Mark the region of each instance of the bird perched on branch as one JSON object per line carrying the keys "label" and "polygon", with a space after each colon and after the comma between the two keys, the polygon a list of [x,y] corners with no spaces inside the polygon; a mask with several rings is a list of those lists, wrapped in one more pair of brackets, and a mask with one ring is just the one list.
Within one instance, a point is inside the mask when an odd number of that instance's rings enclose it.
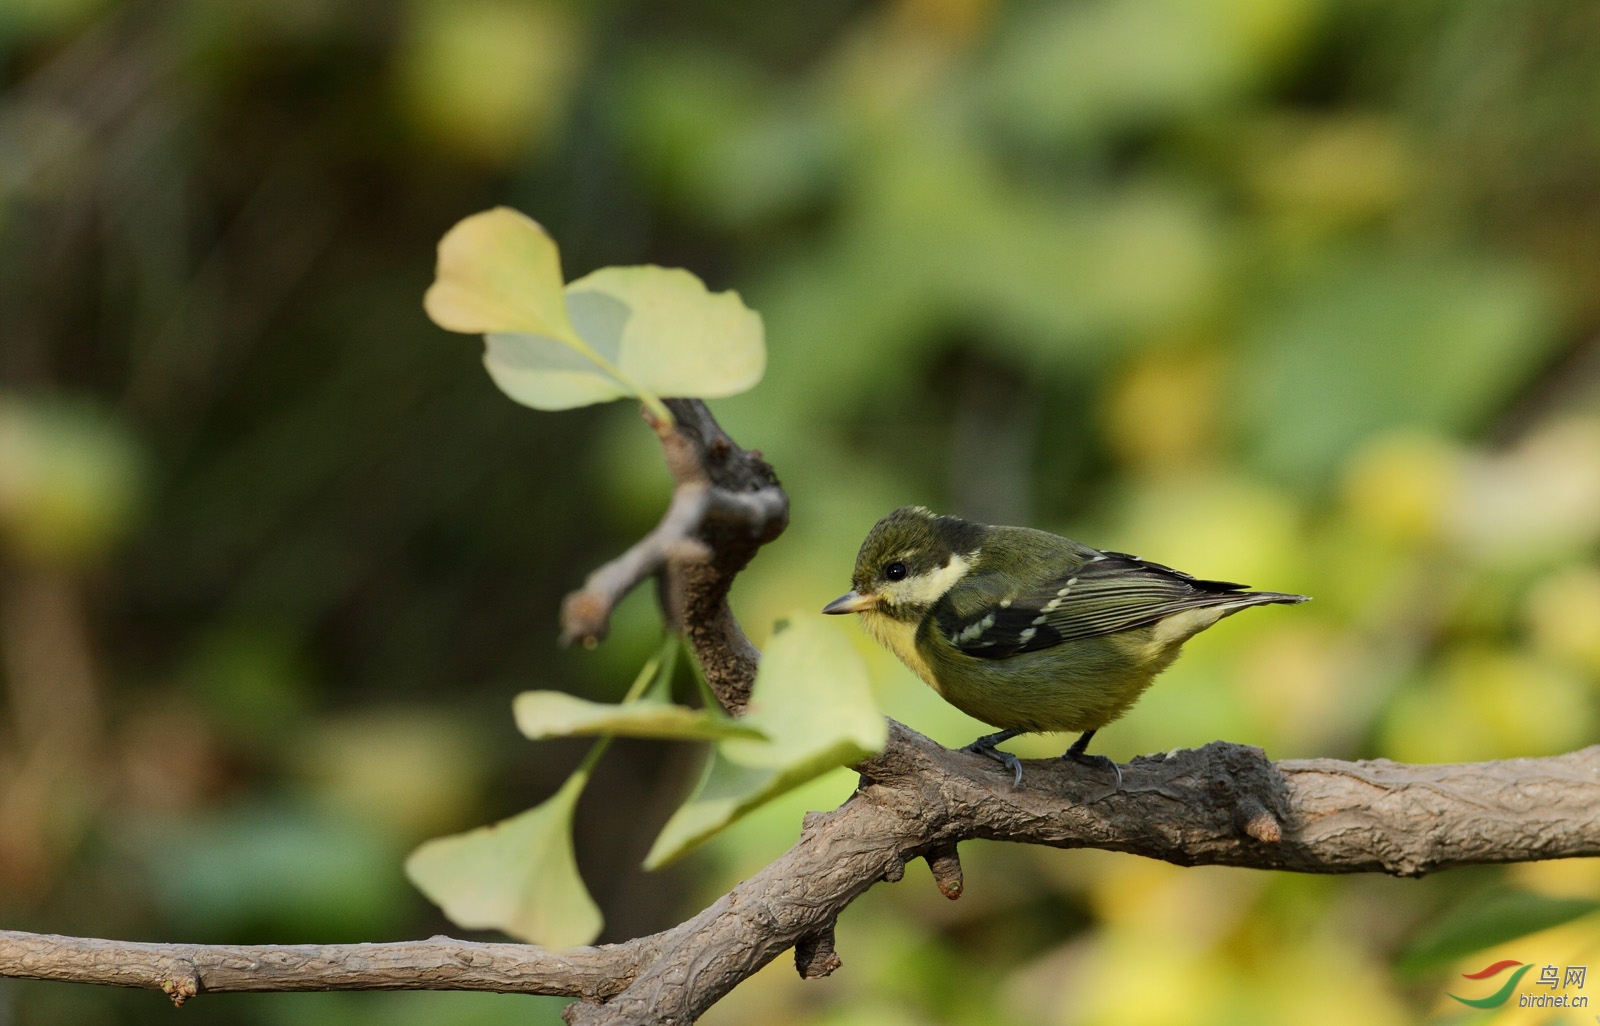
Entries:
{"label": "bird perched on branch", "polygon": [[995,746],[1022,733],[1063,731],[1082,732],[1062,758],[1115,769],[1120,789],[1121,771],[1110,759],[1084,751],[1096,731],[1122,715],[1174,659],[1185,641],[1232,613],[1252,605],[1307,602],[1306,595],[1248,591],[1246,585],[1202,579],[1123,553],[1101,551],[1041,530],[978,524],[915,506],[896,509],[872,527],[858,554],[850,592],[824,607],[824,614],[859,613],[866,630],[953,706],[1001,730],[979,738],[964,749],[994,757],[1021,779],[1021,762]]}

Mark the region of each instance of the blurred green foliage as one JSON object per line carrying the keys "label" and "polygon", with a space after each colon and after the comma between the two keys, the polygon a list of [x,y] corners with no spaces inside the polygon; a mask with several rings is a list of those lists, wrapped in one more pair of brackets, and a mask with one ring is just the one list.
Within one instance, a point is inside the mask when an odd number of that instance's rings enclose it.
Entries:
{"label": "blurred green foliage", "polygon": [[[912,501],[990,521],[1030,523],[1212,576],[1316,595],[1315,604],[1231,622],[1203,636],[1103,743],[1117,757],[1228,738],[1283,756],[1480,759],[1553,753],[1596,740],[1600,671],[1600,121],[1600,18],[1579,0],[900,0],[896,3],[252,0],[6,0],[0,21],[0,914],[5,926],[145,938],[300,941],[426,935],[444,925],[404,884],[399,859],[421,838],[500,818],[548,798],[582,755],[581,743],[522,741],[506,713],[513,694],[538,687],[615,701],[657,639],[648,594],[630,598],[598,652],[554,648],[558,597],[655,521],[669,489],[648,432],[621,406],[547,416],[506,403],[483,374],[477,344],[435,330],[419,309],[440,234],[465,214],[505,202],[551,228],[572,278],[609,263],[686,266],[715,290],[735,288],[766,321],[771,363],[759,389],[716,406],[730,432],[774,461],[793,499],[793,524],[738,583],[734,605],[759,644],[776,617],[839,594],[862,534],[887,509]],[[1116,855],[969,845],[964,897],[948,904],[919,872],[867,894],[839,923],[843,972],[805,985],[777,963],[730,996],[706,1021],[814,1024],[1447,1022],[1446,978],[1499,957],[1572,965],[1599,960],[1593,916],[1508,941],[1501,920],[1450,949],[1500,944],[1412,978],[1393,965],[1506,889],[1565,902],[1600,898],[1600,871],[1590,861],[1452,873],[1420,882],[1179,869]],[[619,741],[577,807],[577,857],[615,939],[672,924],[788,844],[801,816],[848,794],[849,774],[826,776],[747,816],[701,854],[654,876],[637,869],[656,830],[688,791],[697,759],[682,746]],[[468,994],[202,998],[182,1014],[205,1022],[554,1022],[559,1003]],[[145,1022],[170,1015],[159,996],[11,982],[0,987],[0,1022]],[[980,732],[843,623],[868,662],[884,709],[948,744]]]}

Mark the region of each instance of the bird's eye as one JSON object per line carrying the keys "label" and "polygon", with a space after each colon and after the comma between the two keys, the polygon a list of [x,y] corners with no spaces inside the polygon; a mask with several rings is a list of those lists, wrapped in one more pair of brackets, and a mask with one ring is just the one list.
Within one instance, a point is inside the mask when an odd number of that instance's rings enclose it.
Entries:
{"label": "bird's eye", "polygon": [[884,572],[887,579],[891,581],[899,581],[907,577],[908,571],[904,563],[896,561],[890,564],[886,567]]}

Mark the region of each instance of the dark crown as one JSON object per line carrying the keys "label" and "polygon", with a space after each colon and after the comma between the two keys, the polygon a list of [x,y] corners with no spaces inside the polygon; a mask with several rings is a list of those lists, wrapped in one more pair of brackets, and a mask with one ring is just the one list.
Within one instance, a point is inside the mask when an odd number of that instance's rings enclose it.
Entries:
{"label": "dark crown", "polygon": [[880,520],[869,532],[859,551],[854,577],[858,589],[866,586],[882,572],[885,564],[896,559],[904,559],[910,574],[915,575],[944,567],[953,553],[967,553],[979,547],[983,531],[982,526],[956,517],[936,515],[924,506],[906,506],[895,510]]}

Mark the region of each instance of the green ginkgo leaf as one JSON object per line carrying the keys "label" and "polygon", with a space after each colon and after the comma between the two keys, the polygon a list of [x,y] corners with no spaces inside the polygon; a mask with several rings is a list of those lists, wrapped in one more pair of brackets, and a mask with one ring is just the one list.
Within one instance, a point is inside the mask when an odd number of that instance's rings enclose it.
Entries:
{"label": "green ginkgo leaf", "polygon": [[597,937],[604,922],[579,873],[572,843],[572,815],[589,774],[586,770],[572,775],[555,795],[534,808],[493,825],[425,842],[405,861],[407,877],[455,923],[468,929],[498,929],[517,938],[555,948],[587,944]]}
{"label": "green ginkgo leaf", "polygon": [[563,692],[539,691],[519,694],[514,701],[513,709],[517,727],[527,737],[537,740],[555,737],[608,735],[641,738],[689,740],[710,740],[735,737],[761,739],[765,737],[758,729],[708,709],[695,709],[665,702],[643,701],[621,704],[591,702]]}
{"label": "green ginkgo leaf", "polygon": [[[711,293],[699,278],[684,269],[643,266],[602,268],[567,285],[568,310],[584,339],[597,348],[616,346],[618,367],[631,379],[662,396],[726,397],[746,391],[759,382],[765,370],[764,326],[760,315],[746,307],[737,291]],[[624,320],[616,316],[615,303],[632,313]]]}
{"label": "green ginkgo leaf", "polygon": [[768,740],[737,738],[718,742],[694,795],[669,819],[645,860],[645,868],[659,868],[764,803],[836,767],[850,765],[882,749],[887,737],[887,726],[873,699],[865,665],[849,642],[812,615],[796,614],[788,628],[777,632],[764,653],[744,724],[760,729]]}
{"label": "green ginkgo leaf", "polygon": [[645,403],[660,420],[672,421],[659,396],[721,397],[745,391],[759,381],[766,363],[762,321],[734,292],[712,293],[690,272],[651,266],[603,268],[563,288],[558,248],[538,223],[509,208],[498,208],[465,218],[440,241],[436,281],[425,296],[424,307],[435,322],[448,330],[485,334],[485,366],[498,387],[515,401],[538,409],[559,410],[633,396]]}
{"label": "green ginkgo leaf", "polygon": [[[553,797],[532,809],[493,825],[425,842],[412,853],[404,866],[409,879],[456,924],[473,929],[498,929],[518,938],[556,948],[591,943],[604,923],[578,872],[571,838],[574,809],[595,765],[608,747],[611,734],[604,735],[591,748],[579,766]],[[659,651],[642,668],[620,706],[609,708],[626,710],[638,704],[657,709],[666,706],[676,663],[678,639],[668,632]]]}

